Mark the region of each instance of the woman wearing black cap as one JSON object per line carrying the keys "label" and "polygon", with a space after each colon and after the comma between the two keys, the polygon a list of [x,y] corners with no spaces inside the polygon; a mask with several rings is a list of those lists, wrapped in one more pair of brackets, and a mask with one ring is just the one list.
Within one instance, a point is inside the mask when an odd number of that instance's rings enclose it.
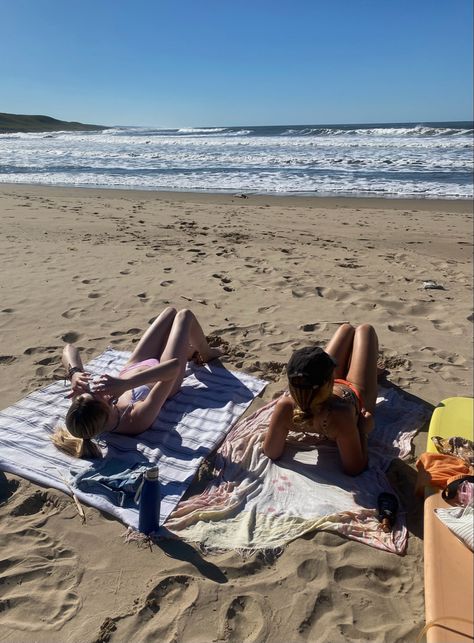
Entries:
{"label": "woman wearing black cap", "polygon": [[377,376],[378,338],[372,326],[364,324],[355,328],[349,324],[344,324],[336,332],[325,351],[318,347],[302,348],[293,354],[287,366],[290,395],[284,395],[278,402],[273,413],[263,447],[266,455],[272,459],[278,459],[283,453],[288,431],[300,431],[322,435],[337,443],[343,470],[350,475],[357,475],[367,467],[367,435],[374,427],[373,415],[377,394]]}

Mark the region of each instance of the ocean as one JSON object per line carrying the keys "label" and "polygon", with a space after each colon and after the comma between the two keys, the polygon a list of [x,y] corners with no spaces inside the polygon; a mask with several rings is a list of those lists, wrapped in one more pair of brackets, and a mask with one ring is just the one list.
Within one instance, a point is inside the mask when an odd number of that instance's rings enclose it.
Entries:
{"label": "ocean", "polygon": [[0,183],[15,183],[71,186],[230,193],[329,196],[363,196],[459,199],[473,197],[473,124],[469,122],[442,122],[418,124],[376,124],[368,125],[219,127],[175,128],[114,127],[102,131],[0,134]]}

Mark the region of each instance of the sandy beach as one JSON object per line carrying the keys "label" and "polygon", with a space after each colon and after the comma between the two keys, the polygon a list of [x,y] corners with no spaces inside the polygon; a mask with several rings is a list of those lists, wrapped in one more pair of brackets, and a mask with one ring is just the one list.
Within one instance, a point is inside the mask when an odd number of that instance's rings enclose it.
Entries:
{"label": "sandy beach", "polygon": [[[467,201],[358,199],[246,196],[62,188],[4,185],[0,187],[0,350],[1,378],[0,409],[8,406],[34,390],[65,375],[60,362],[64,342],[77,342],[87,360],[110,346],[129,350],[152,318],[167,305],[192,308],[215,343],[228,349],[223,364],[269,380],[265,393],[252,404],[250,413],[285,388],[284,366],[292,351],[310,341],[326,342],[341,322],[374,324],[380,339],[380,365],[388,369],[387,381],[430,408],[446,397],[472,394],[472,204]],[[175,543],[151,549],[123,542],[124,525],[85,505],[86,523],[82,523],[72,499],[54,489],[46,489],[8,473],[0,483],[0,641],[54,643],[144,641],[188,643],[231,642],[375,641],[380,642],[413,641],[424,626],[422,502],[414,496],[415,460],[426,444],[426,424],[415,440],[412,459],[392,464],[389,476],[405,504],[409,533],[408,550],[402,558],[326,532],[317,532],[291,542],[277,559],[267,559],[258,553],[244,561],[235,551],[205,556],[187,544]],[[425,281],[436,281],[440,289],[423,289]]]}

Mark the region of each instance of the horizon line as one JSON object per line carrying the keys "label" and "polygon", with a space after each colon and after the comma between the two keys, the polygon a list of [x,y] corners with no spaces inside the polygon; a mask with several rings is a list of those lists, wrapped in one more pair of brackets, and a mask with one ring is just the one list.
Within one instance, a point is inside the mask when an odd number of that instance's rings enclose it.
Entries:
{"label": "horizon line", "polygon": [[467,123],[474,126],[474,119],[455,119],[451,120],[425,120],[403,121],[388,121],[352,122],[344,123],[340,122],[334,123],[285,123],[258,125],[244,124],[224,125],[220,124],[206,125],[181,125],[177,126],[165,125],[155,125],[117,124],[111,125],[108,127],[127,127],[148,128],[173,129],[195,129],[200,128],[204,129],[217,128],[241,128],[274,127],[345,127],[350,126],[354,127],[359,126],[406,125],[430,125],[450,123]]}

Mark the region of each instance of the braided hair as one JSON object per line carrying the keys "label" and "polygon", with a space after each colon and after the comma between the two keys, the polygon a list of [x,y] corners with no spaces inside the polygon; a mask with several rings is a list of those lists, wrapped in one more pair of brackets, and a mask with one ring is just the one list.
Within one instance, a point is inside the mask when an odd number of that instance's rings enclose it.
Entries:
{"label": "braided hair", "polygon": [[332,357],[319,347],[305,347],[294,352],[287,365],[287,372],[290,393],[296,405],[293,415],[294,424],[299,424],[309,421],[313,416],[313,405],[324,401],[327,397],[325,386],[331,379],[336,365]]}

